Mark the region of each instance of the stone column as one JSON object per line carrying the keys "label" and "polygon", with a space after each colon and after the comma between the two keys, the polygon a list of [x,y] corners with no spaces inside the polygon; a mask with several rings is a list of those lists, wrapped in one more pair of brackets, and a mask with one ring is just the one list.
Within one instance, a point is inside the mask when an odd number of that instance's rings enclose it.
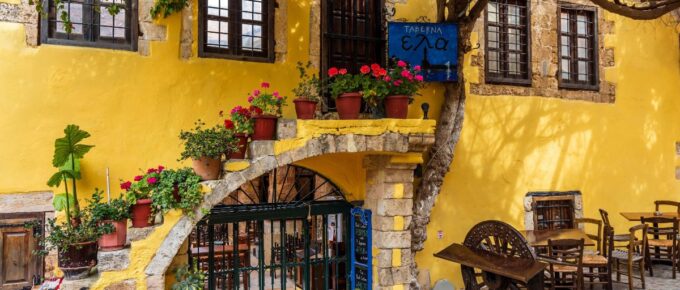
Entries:
{"label": "stone column", "polygon": [[366,171],[366,193],[364,207],[371,209],[373,213],[372,217],[373,231],[373,287],[377,290],[399,290],[408,289],[409,282],[413,279],[410,267],[413,262],[410,251],[411,241],[411,236],[408,226],[412,217],[413,193],[413,183],[415,164],[395,163],[391,161],[392,157],[387,155],[372,155],[364,158],[364,167]]}

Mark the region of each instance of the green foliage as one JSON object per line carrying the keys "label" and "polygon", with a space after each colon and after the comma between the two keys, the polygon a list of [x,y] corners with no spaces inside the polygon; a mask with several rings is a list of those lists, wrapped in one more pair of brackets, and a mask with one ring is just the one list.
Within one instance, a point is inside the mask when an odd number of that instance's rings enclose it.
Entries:
{"label": "green foliage", "polygon": [[251,105],[251,113],[253,116],[262,115],[271,115],[280,116],[282,113],[282,107],[286,105],[286,101],[287,97],[280,95],[278,91],[274,91],[273,93],[268,93],[266,89],[268,89],[270,85],[266,82],[262,82],[261,85],[262,91],[259,89],[255,89],[250,95],[249,93],[248,101]]}
{"label": "green foliage", "polygon": [[321,93],[321,81],[317,75],[318,74],[307,74],[308,71],[311,67],[313,63],[309,62],[304,66],[302,62],[298,61],[296,66],[299,72],[299,76],[300,80],[297,86],[292,91],[297,97],[304,98],[315,101],[319,101]]}
{"label": "green foliage", "polygon": [[202,290],[204,287],[204,283],[206,276],[203,272],[199,269],[197,264],[191,265],[193,266],[185,265],[177,269],[175,274],[177,282],[172,285],[172,290]]}
{"label": "green foliage", "polygon": [[69,204],[73,204],[74,202],[73,197],[72,195],[68,195],[65,193],[61,193],[63,194],[56,194],[53,199],[53,205],[56,211],[63,211],[67,209],[67,203]]}
{"label": "green foliage", "polygon": [[195,124],[195,128],[189,131],[181,131],[179,137],[184,144],[184,150],[181,154],[181,161],[190,158],[195,159],[199,159],[203,157],[216,158],[220,158],[224,154],[228,154],[237,150],[235,145],[237,141],[231,132],[222,126],[217,125],[210,128],[202,128],[206,124],[198,120]]}
{"label": "green foliage", "polygon": [[[63,200],[64,206],[60,208],[66,212],[67,218],[70,222],[72,214],[78,219],[80,210],[78,203],[76,180],[81,178],[80,169],[80,161],[89,150],[95,146],[80,144],[80,142],[89,137],[89,133],[79,128],[79,126],[70,124],[64,130],[64,137],[56,139],[52,164],[58,171],[51,176],[47,183],[51,187],[60,187],[63,180],[65,188],[64,196]],[[71,190],[74,196],[70,197],[67,183],[66,182],[71,179]]]}
{"label": "green foliage", "polygon": [[[200,184],[201,178],[190,168],[183,168],[175,170],[171,169],[165,170],[161,173],[160,183],[157,190],[152,197],[154,206],[165,212],[170,209],[181,209],[187,215],[191,217],[195,215],[194,210],[203,201],[203,195]],[[180,198],[179,202],[175,199],[174,195],[175,189]]]}
{"label": "green foliage", "polygon": [[183,8],[187,7],[189,4],[189,0],[158,0],[150,10],[150,15],[155,19],[157,19],[159,15],[163,14],[163,18],[166,18],[172,14],[181,12]]}
{"label": "green foliage", "polygon": [[102,191],[96,189],[89,204],[89,205],[84,209],[90,213],[93,219],[99,222],[107,220],[118,221],[125,220],[130,217],[130,208],[128,203],[121,197],[113,199],[109,202],[103,201]]}

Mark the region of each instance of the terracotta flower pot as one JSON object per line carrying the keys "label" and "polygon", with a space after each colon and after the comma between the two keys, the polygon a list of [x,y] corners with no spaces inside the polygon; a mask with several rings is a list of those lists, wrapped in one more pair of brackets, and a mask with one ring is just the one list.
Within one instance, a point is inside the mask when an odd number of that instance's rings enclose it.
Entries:
{"label": "terracotta flower pot", "polygon": [[219,178],[221,173],[222,165],[220,158],[201,157],[199,160],[194,159],[192,165],[192,166],[195,173],[200,176],[202,180],[215,180]]}
{"label": "terracotta flower pot", "polygon": [[344,93],[338,96],[335,100],[338,114],[340,119],[346,120],[351,119],[358,119],[361,108],[361,101],[362,95],[358,92],[352,92],[350,93]]}
{"label": "terracotta flower pot", "polygon": [[312,100],[304,98],[296,98],[294,101],[296,114],[298,119],[314,119],[317,105],[317,101]]}
{"label": "terracotta flower pot", "polygon": [[257,116],[253,116],[254,122],[254,132],[252,138],[254,140],[274,140],[275,138],[276,128],[278,117],[273,115],[259,115]]}
{"label": "terracotta flower pot", "polygon": [[106,220],[101,223],[104,224],[112,224],[114,227],[114,232],[102,236],[98,241],[99,245],[101,251],[112,251],[119,250],[125,247],[127,235],[127,219],[118,221]]}
{"label": "terracotta flower pot", "polygon": [[408,114],[409,96],[405,95],[395,95],[391,96],[387,96],[384,101],[386,118],[406,119]]}
{"label": "terracotta flower pot", "polygon": [[238,133],[234,135],[238,140],[237,146],[238,150],[229,154],[229,158],[232,159],[245,159],[245,156],[248,145],[248,137],[246,134],[242,133]]}
{"label": "terracotta flower pot", "polygon": [[90,242],[86,242],[69,245],[66,249],[60,248],[58,252],[58,266],[63,271],[65,280],[74,280],[86,278],[90,273],[91,269],[97,265],[97,256],[98,248],[96,240]]}
{"label": "terracotta flower pot", "polygon": [[151,214],[151,207],[152,199],[138,199],[135,204],[131,206],[131,213],[132,227],[137,228],[141,228],[150,226],[153,224],[150,220]]}

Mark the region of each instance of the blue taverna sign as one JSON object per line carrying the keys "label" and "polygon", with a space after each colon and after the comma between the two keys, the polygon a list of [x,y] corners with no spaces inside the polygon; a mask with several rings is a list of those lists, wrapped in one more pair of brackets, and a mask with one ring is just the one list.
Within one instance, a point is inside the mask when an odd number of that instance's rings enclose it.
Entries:
{"label": "blue taverna sign", "polygon": [[388,53],[390,58],[396,58],[407,62],[412,65],[420,65],[423,69],[425,81],[436,82],[444,82],[457,81],[458,49],[458,26],[454,23],[422,23],[400,22],[390,22],[388,25]]}

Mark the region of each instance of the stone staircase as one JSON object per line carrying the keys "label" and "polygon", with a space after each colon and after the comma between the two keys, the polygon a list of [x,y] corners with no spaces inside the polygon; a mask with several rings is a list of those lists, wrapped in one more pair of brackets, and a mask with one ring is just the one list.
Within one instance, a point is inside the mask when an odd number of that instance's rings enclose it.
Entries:
{"label": "stone staircase", "polygon": [[[279,119],[276,140],[268,141],[254,141],[249,144],[247,159],[225,161],[222,179],[203,182],[211,191],[205,195],[201,208],[210,208],[225,198],[231,192],[247,181],[255,178],[279,166],[290,164],[296,161],[324,154],[347,152],[382,152],[403,153],[414,152],[421,153],[434,142],[434,121],[424,120],[356,120],[339,122],[335,120],[324,121],[318,120],[306,121],[301,128],[295,120]],[[164,241],[154,242],[158,248],[149,265],[142,265],[147,278],[147,289],[162,289],[164,281],[162,276],[186,237],[193,228],[193,221],[184,215],[174,224]],[[117,251],[99,252],[98,257],[99,263],[97,267],[99,274],[83,280],[65,282],[64,289],[89,289],[103,273],[125,271],[132,266],[130,258],[131,245],[148,237],[161,225],[146,228],[128,228],[128,243],[126,248]],[[132,277],[115,283],[98,287],[104,289],[134,289],[138,286]],[[196,209],[197,219],[203,216],[202,210]],[[430,127],[432,132],[418,132]]]}

